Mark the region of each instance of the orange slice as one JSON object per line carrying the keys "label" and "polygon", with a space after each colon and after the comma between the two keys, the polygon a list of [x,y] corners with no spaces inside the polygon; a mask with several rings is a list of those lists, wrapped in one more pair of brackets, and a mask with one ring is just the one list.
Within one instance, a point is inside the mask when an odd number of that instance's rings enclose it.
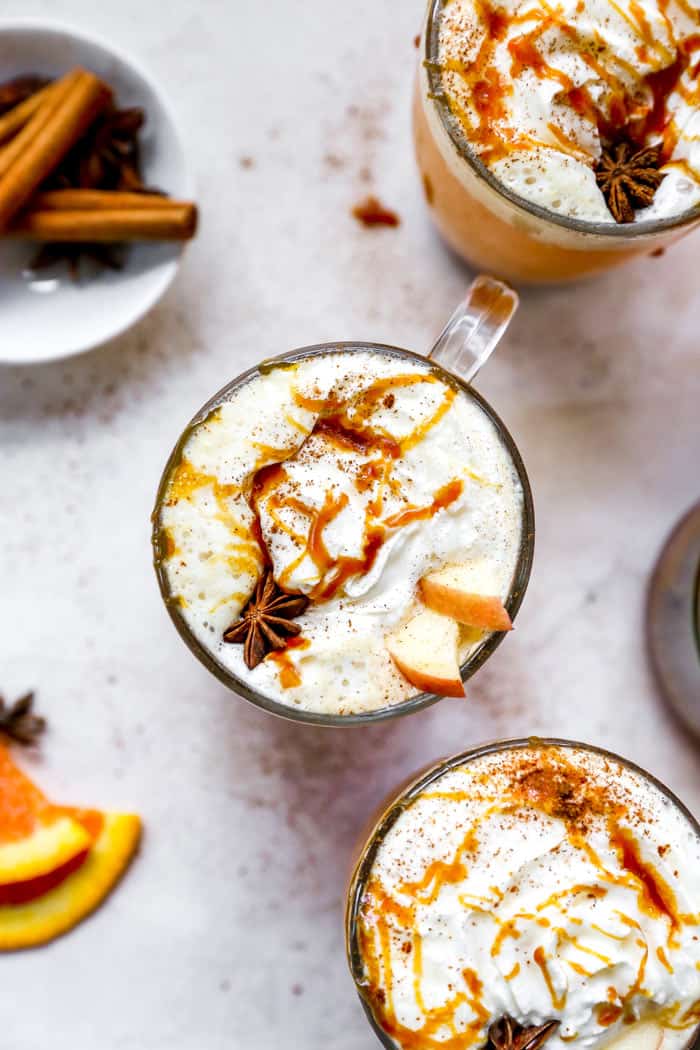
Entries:
{"label": "orange slice", "polygon": [[43,944],[66,932],[99,906],[124,872],[138,845],[141,827],[139,817],[132,815],[107,813],[53,805],[14,763],[7,749],[0,744],[0,952]]}

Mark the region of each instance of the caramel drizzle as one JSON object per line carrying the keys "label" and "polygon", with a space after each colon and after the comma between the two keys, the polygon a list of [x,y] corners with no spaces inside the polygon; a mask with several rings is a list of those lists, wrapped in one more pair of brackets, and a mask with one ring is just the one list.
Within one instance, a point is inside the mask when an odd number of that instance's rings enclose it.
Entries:
{"label": "caramel drizzle", "polygon": [[238,495],[240,490],[238,486],[223,484],[213,475],[209,475],[199,470],[187,459],[183,458],[174,470],[170,480],[166,503],[171,506],[183,499],[190,500],[195,492],[210,485],[218,504]]}
{"label": "caramel drizzle", "polygon": [[[216,505],[215,520],[219,520],[232,538],[220,552],[211,552],[211,560],[224,563],[232,576],[245,575],[255,580],[263,564],[263,555],[259,542],[247,523],[241,522],[231,502],[241,495],[239,486],[221,483],[218,478],[199,470],[188,460],[183,458],[172,473],[165,502],[166,506],[173,506],[182,500],[191,500],[198,491],[210,488]],[[179,557],[182,553],[176,542],[174,528],[168,527],[161,530],[164,559]],[[210,614],[231,601],[244,601],[247,595],[241,592],[234,592],[210,608]],[[181,604],[187,604],[182,597]]]}
{"label": "caramel drizzle", "polygon": [[[370,572],[381,549],[393,530],[430,518],[460,498],[464,484],[461,479],[455,479],[437,490],[430,504],[423,506],[410,505],[386,519],[381,519],[386,489],[397,493],[399,485],[392,476],[393,466],[398,459],[421,442],[449,411],[457,392],[448,386],[436,410],[401,439],[396,439],[374,421],[370,422],[381,401],[397,388],[438,382],[431,373],[411,373],[385,377],[376,381],[349,402],[343,403],[333,396],[322,398],[293,391],[295,403],[306,409],[322,413],[311,433],[320,435],[337,448],[372,456],[355,477],[355,487],[360,492],[372,491],[372,497],[366,507],[362,551],[359,557],[331,554],[325,540],[325,530],[349,505],[348,493],[337,494],[328,489],[320,508],[307,503],[301,498],[278,491],[288,478],[283,464],[275,463],[258,470],[253,481],[251,504],[258,518],[262,499],[275,526],[289,535],[301,551],[280,575],[278,582],[288,588],[295,573],[308,557],[320,579],[308,594],[316,603],[330,600],[341,591],[348,579]],[[306,535],[289,525],[283,516],[285,507],[295,510],[308,522]]]}
{"label": "caramel drizzle", "polygon": [[597,1020],[600,1025],[604,1027],[608,1027],[617,1022],[623,1014],[623,1008],[619,1004],[613,1003],[608,1003],[604,1004],[598,1004],[595,1011]]}
{"label": "caramel drizzle", "polygon": [[291,656],[291,651],[308,649],[311,643],[308,639],[300,635],[288,638],[284,649],[270,652],[266,657],[267,661],[277,664],[280,684],[285,689],[294,688],[302,684],[302,677],[299,669]]}
{"label": "caramel drizzle", "polygon": [[557,992],[551,975],[548,966],[546,954],[543,947],[538,946],[533,953],[533,957],[535,962],[541,971],[552,1001],[553,1008],[557,1011],[562,1010],[566,1003],[567,996],[565,991],[561,993]]}
{"label": "caramel drizzle", "polygon": [[[467,1050],[483,1037],[483,1026],[489,1019],[474,983],[463,974],[467,986],[437,1009],[425,1010],[420,992],[423,969],[422,944],[416,949],[419,936],[416,928],[417,908],[435,902],[444,886],[465,881],[468,877],[467,856],[478,848],[478,828],[471,828],[451,859],[431,862],[419,881],[399,883],[393,896],[375,875],[367,883],[358,920],[358,941],[366,973],[366,996],[379,1023],[406,1050],[439,1050],[446,1046],[456,1050]],[[510,798],[489,807],[487,815],[533,806],[564,821],[570,843],[583,850],[600,873],[603,881],[635,889],[641,912],[668,921],[670,945],[683,923],[697,924],[699,916],[680,914],[674,892],[654,866],[642,858],[636,838],[620,821],[627,811],[617,803],[610,803],[603,787],[581,782],[581,772],[559,755],[553,759],[541,752],[532,777],[524,776],[514,787]],[[392,945],[407,944],[413,952],[413,984],[416,1001],[424,1020],[418,1030],[407,1028],[397,1020],[393,1006],[394,972],[392,962]],[[599,1008],[598,1020],[606,1027],[614,1023],[643,990],[649,950],[637,920],[617,910],[619,921],[640,935],[635,940],[642,953],[634,981],[620,1000],[613,987],[611,1004]],[[610,846],[617,853],[624,875],[609,873],[587,841],[581,820],[586,811],[607,821]],[[573,897],[582,894],[599,898],[608,894],[605,886],[583,883],[555,892],[537,906],[537,913],[555,906],[564,916]],[[549,919],[521,912],[509,920],[501,921],[491,947],[491,957],[498,956],[506,939],[522,937],[517,921],[536,921],[549,926]],[[560,1012],[566,1004],[566,991],[557,992],[546,951],[539,946],[532,955],[551,996],[553,1009]],[[563,941],[607,967],[613,962],[607,955],[583,945],[563,927],[555,927],[558,947]],[[420,798],[465,800],[474,796],[468,791],[432,791]],[[457,1010],[467,1002],[475,1016],[465,1027],[457,1022]],[[571,970],[588,978],[593,974],[576,960],[566,960]],[[458,899],[474,912],[485,910],[472,904],[468,892]],[[615,941],[627,940],[594,925],[595,930]],[[521,969],[517,963],[504,978],[513,981]],[[657,957],[668,968],[672,967],[662,948]],[[576,785],[578,810],[570,795],[570,784]],[[435,1036],[450,1031],[448,1040]],[[495,887],[496,903],[503,894]],[[473,898],[492,905],[486,898]]]}
{"label": "caramel drizzle", "polygon": [[[652,93],[653,107],[648,114],[639,114],[639,103],[629,96],[624,79],[609,68],[610,64],[637,80],[638,74],[632,65],[613,53],[599,34],[594,34],[594,47],[563,19],[558,10],[542,0],[538,11],[512,15],[485,0],[479,0],[476,11],[486,31],[476,56],[467,63],[451,57],[429,65],[439,73],[445,85],[445,101],[485,163],[492,164],[515,151],[545,146],[581,160],[587,152],[552,121],[547,126],[552,139],[545,142],[516,129],[508,123],[507,97],[515,91],[513,82],[526,70],[541,80],[552,80],[560,85],[562,97],[578,115],[597,127],[602,139],[615,140],[623,131],[642,146],[652,136],[662,136],[664,160],[669,160],[680,133],[667,110],[668,99],[675,89],[686,97],[687,91],[680,81],[689,64],[689,55],[695,48],[693,37],[678,41],[675,37],[666,9],[668,0],[658,3],[669,32],[671,49],[657,39],[641,5],[635,0],[630,0],[628,13],[614,0],[610,0],[611,7],[630,27],[639,41],[636,50],[641,60],[648,61],[650,51],[667,64],[665,68],[644,78]],[[605,113],[591,96],[586,86],[576,87],[569,76],[549,63],[537,45],[543,34],[554,28],[568,36],[579,56],[607,86],[609,112]],[[508,41],[507,47],[511,60],[511,81],[498,74],[494,60],[497,48],[512,28],[535,19],[540,23]],[[452,75],[466,87],[473,112],[468,112],[448,84]],[[700,13],[685,0],[675,1],[691,21],[700,24]],[[608,68],[598,57],[604,53]]]}

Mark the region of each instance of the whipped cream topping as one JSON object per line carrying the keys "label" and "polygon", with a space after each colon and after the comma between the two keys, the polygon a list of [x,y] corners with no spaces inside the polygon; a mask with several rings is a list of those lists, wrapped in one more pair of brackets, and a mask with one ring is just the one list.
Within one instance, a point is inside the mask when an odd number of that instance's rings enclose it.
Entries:
{"label": "whipped cream topping", "polygon": [[664,1050],[680,1050],[700,1024],[700,839],[685,815],[653,784],[615,759],[579,748],[541,745],[485,755],[436,777],[398,817],[378,848],[362,897],[357,937],[365,972],[363,991],[378,1022],[402,1050],[463,1049],[484,1047],[489,1025],[507,1013],[526,1027],[557,1018],[561,1025],[546,1043],[550,1050],[605,1045],[637,1018],[655,1017],[665,1029]]}
{"label": "whipped cream topping", "polygon": [[[442,381],[427,362],[359,349],[312,357],[256,375],[189,432],[173,470],[156,521],[158,556],[174,603],[195,637],[222,667],[273,700],[315,711],[348,714],[398,703],[417,691],[398,672],[385,649],[384,636],[415,610],[417,581],[427,572],[448,563],[477,559],[486,565],[496,595],[506,599],[517,566],[522,528],[523,495],[516,469],[491,420],[472,398]],[[244,608],[268,556],[277,582],[286,590],[308,594],[312,604],[297,620],[303,631],[285,650],[271,653],[252,671],[244,665],[242,646],[223,643],[223,633]],[[462,658],[483,640],[483,635],[463,629]]]}
{"label": "whipped cream topping", "polygon": [[614,221],[593,173],[604,143],[627,137],[640,145],[661,145],[665,177],[651,205],[636,212],[636,222],[679,215],[700,202],[700,10],[693,0],[563,0],[553,7],[540,0],[445,0],[439,28],[439,62],[442,84],[453,116],[460,123],[471,146],[504,185],[522,197],[549,210],[578,219],[596,222]]}

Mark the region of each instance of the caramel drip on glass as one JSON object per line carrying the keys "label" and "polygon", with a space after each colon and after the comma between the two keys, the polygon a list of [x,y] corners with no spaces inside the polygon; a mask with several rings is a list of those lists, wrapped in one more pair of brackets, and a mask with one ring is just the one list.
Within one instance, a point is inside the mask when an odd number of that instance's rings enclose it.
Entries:
{"label": "caramel drip on glass", "polygon": [[[250,526],[240,520],[231,502],[241,494],[238,486],[220,482],[217,477],[199,470],[184,457],[178,464],[171,475],[165,502],[170,507],[182,500],[190,500],[201,490],[210,488],[216,504],[215,518],[223,524],[232,538],[220,553],[212,553],[211,557],[226,564],[231,574],[246,574],[254,579],[258,574],[264,559],[264,547],[259,543],[260,538]],[[172,558],[180,554],[172,528],[163,528],[161,532],[164,558]],[[211,611],[234,598],[241,600],[247,596],[236,593],[214,607]]]}
{"label": "caramel drip on glass", "polygon": [[223,484],[213,475],[209,475],[199,470],[191,463],[187,459],[183,458],[173,472],[168,489],[167,498],[168,505],[172,505],[182,499],[191,499],[195,492],[204,487],[211,486],[215,497],[218,502],[237,496],[240,491],[237,486]]}

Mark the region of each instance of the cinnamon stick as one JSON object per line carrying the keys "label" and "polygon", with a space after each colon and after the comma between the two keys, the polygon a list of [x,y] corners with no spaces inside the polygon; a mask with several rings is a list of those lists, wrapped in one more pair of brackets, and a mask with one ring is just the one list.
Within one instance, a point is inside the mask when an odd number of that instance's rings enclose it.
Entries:
{"label": "cinnamon stick", "polygon": [[26,210],[33,212],[46,211],[121,210],[166,207],[179,203],[164,195],[155,193],[114,190],[106,190],[68,188],[41,192],[32,197]]}
{"label": "cinnamon stick", "polygon": [[21,129],[55,90],[55,84],[51,83],[40,89],[0,117],[0,144],[7,142]]}
{"label": "cinnamon stick", "polygon": [[75,71],[62,78],[53,85],[54,92],[44,99],[31,118],[14,138],[0,150],[0,176],[4,176],[31,144],[41,129],[53,114],[55,106],[59,105],[77,81],[77,75]]}
{"label": "cinnamon stick", "polygon": [[[168,241],[181,241],[191,239],[195,234],[197,222],[197,210],[195,204],[158,198],[157,203],[151,201],[147,206],[129,207],[54,210],[29,208],[18,217],[8,231],[11,236],[23,239],[70,243],[93,242]],[[116,193],[110,195],[120,197],[125,195]]]}
{"label": "cinnamon stick", "polygon": [[111,100],[111,91],[95,75],[83,70],[76,70],[65,77],[54,86],[55,90],[48,96],[21,130],[0,153],[0,230],[6,228],[12,218]]}

